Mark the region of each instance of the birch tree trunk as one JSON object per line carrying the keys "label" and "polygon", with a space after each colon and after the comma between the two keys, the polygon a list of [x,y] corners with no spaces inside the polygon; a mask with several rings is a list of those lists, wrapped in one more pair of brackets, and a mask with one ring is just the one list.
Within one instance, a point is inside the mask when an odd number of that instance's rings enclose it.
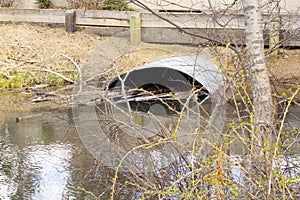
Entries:
{"label": "birch tree trunk", "polygon": [[269,181],[272,177],[270,155],[272,136],[273,114],[273,106],[270,82],[265,60],[264,51],[264,46],[262,24],[262,20],[260,4],[260,0],[242,0],[245,17],[246,50],[248,66],[250,74],[251,87],[253,98],[253,119],[251,147],[252,177],[264,185],[262,188],[265,188],[261,197],[268,199],[271,194],[271,182]]}

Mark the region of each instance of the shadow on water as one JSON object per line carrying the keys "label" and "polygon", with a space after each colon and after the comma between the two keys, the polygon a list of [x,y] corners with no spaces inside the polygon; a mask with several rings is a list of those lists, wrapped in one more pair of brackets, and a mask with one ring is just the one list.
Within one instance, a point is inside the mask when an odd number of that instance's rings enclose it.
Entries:
{"label": "shadow on water", "polygon": [[[93,199],[87,192],[88,190],[98,197],[105,199],[109,197],[115,170],[104,166],[93,158],[84,148],[73,125],[69,120],[69,115],[68,111],[58,111],[16,122],[17,117],[32,115],[42,112],[41,108],[19,103],[26,101],[26,97],[12,94],[0,95],[0,133],[0,200],[17,199]],[[126,180],[132,180],[131,174],[121,173],[118,179],[118,185],[116,193],[119,199],[140,199],[143,195],[142,191],[135,187],[125,184]],[[300,111],[293,111],[289,120],[295,127],[299,127],[299,119],[292,116],[299,116]],[[232,167],[232,173],[235,174],[233,178],[242,179],[241,172],[238,168]],[[163,173],[159,172],[159,177],[151,177],[154,179],[160,178],[171,179],[175,178]],[[243,148],[236,145],[236,152],[246,153],[238,149]],[[240,155],[237,155],[231,159],[239,159]],[[299,147],[294,150],[299,153]],[[136,180],[140,180],[137,174]],[[299,159],[299,155],[295,156]]]}

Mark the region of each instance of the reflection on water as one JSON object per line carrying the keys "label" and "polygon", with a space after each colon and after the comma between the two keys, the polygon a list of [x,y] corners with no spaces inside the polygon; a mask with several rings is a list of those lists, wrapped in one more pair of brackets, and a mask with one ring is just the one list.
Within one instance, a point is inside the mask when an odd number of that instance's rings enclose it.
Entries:
{"label": "reflection on water", "polygon": [[[93,159],[91,155],[84,149],[76,132],[69,120],[67,111],[53,112],[43,115],[16,122],[16,117],[26,116],[43,112],[42,110],[33,111],[34,106],[20,104],[11,100],[22,97],[0,96],[0,115],[0,200],[21,199],[83,199],[90,199],[87,194],[77,187],[79,186],[85,190],[92,191],[95,195],[105,199],[109,198],[114,170],[101,165]],[[126,180],[130,180],[131,177],[121,173],[119,177],[120,183],[116,193],[119,195],[117,199],[138,199],[142,197],[142,191],[124,184]],[[238,183],[243,182],[243,172],[238,165],[233,165],[231,169],[234,181]],[[299,155],[290,158],[288,163],[282,161],[281,166],[287,169],[295,165],[299,165]],[[295,127],[299,127],[299,115],[300,111],[293,109],[289,121]],[[241,151],[241,147],[236,146],[237,150],[242,155],[234,156],[230,159],[240,162],[245,159],[245,152]],[[292,174],[287,174],[287,177],[299,176],[300,172],[295,170]],[[177,177],[176,174],[162,174],[158,178],[172,176]],[[294,150],[299,153],[299,147]]]}
{"label": "reflection on water", "polygon": [[19,153],[15,151],[7,146],[6,148],[10,153],[7,152],[2,158],[1,167],[3,171],[0,171],[0,183],[1,187],[0,191],[0,199],[11,199],[11,197],[23,199],[61,199],[68,180],[70,178],[69,163],[68,159],[70,156],[70,150],[67,146],[60,144],[55,144],[46,146],[42,145],[30,146],[19,149]]}
{"label": "reflection on water", "polygon": [[[4,121],[5,125],[1,132],[0,155],[1,155],[0,168],[0,199],[60,199],[63,195],[67,184],[71,176],[69,167],[72,150],[72,144],[62,143],[57,140],[64,133],[53,127],[55,124],[50,125],[43,120],[47,119],[38,119],[31,120],[18,124],[9,116]],[[14,115],[12,112],[8,115]]]}
{"label": "reflection on water", "polygon": [[70,155],[70,150],[67,146],[59,144],[54,145],[50,145],[46,146],[40,145],[26,148],[23,153],[27,154],[27,162],[25,162],[28,166],[24,166],[24,168],[29,169],[32,175],[30,181],[34,183],[34,192],[32,195],[31,199],[46,199],[50,197],[53,199],[59,199],[63,196],[64,188],[66,187],[68,179],[70,178],[70,172],[68,168]]}
{"label": "reflection on water", "polygon": [[[0,95],[1,99],[0,114],[0,200],[17,199],[72,199],[76,199],[76,186],[73,180],[77,177],[72,177],[72,172],[71,168],[72,158],[77,147],[76,142],[76,132],[70,129],[70,125],[67,120],[67,112],[55,113],[54,112],[50,115],[43,115],[16,122],[16,117],[28,116],[36,113],[30,110],[35,107],[33,106],[18,103],[20,96]],[[38,109],[37,113],[44,112]]]}

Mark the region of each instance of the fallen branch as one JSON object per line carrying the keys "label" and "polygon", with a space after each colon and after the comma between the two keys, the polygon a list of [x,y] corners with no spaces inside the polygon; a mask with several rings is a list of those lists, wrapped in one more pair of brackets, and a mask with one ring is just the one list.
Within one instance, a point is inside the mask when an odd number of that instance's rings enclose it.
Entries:
{"label": "fallen branch", "polygon": [[32,100],[32,103],[38,103],[47,101],[51,101],[55,99],[54,98],[50,98],[42,97],[42,96],[35,99]]}
{"label": "fallen branch", "polygon": [[60,55],[66,58],[72,62],[76,68],[78,72],[78,77],[80,82],[82,82],[82,75],[81,70],[79,66],[73,59],[66,55],[60,53]]}
{"label": "fallen branch", "polygon": [[51,73],[57,76],[70,83],[73,84],[76,82],[67,77],[61,74],[54,71],[49,68],[50,69],[47,69],[43,70],[43,71]]}
{"label": "fallen branch", "polygon": [[48,88],[52,86],[51,84],[38,84],[40,85],[35,85],[31,87],[26,87],[25,90],[35,91],[39,89],[43,89]]}
{"label": "fallen branch", "polygon": [[46,114],[44,113],[39,113],[37,114],[32,115],[21,117],[17,117],[16,120],[17,123],[23,120],[28,119],[39,116]]}

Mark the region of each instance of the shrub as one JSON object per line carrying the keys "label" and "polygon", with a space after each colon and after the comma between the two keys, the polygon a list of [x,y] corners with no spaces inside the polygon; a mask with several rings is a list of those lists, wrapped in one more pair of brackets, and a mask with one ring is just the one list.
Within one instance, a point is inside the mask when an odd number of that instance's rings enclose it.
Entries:
{"label": "shrub", "polygon": [[126,1],[124,0],[89,0],[91,1],[83,0],[67,0],[70,6],[71,7],[76,9],[81,8],[93,10],[113,10],[124,11],[128,11],[132,10],[128,5]]}
{"label": "shrub", "polygon": [[128,3],[123,0],[105,0],[103,7],[104,10],[112,10],[125,11],[129,11],[134,9],[129,8]]}
{"label": "shrub", "polygon": [[14,3],[15,5],[15,0],[0,0],[0,7],[13,7]]}
{"label": "shrub", "polygon": [[88,9],[93,10],[98,10],[102,9],[103,1],[104,0],[88,0],[90,1],[84,0],[67,0],[67,1],[71,8],[79,9],[80,8]]}
{"label": "shrub", "polygon": [[46,9],[51,7],[52,5],[52,4],[51,0],[36,0],[35,2],[38,6],[38,8],[42,9]]}

